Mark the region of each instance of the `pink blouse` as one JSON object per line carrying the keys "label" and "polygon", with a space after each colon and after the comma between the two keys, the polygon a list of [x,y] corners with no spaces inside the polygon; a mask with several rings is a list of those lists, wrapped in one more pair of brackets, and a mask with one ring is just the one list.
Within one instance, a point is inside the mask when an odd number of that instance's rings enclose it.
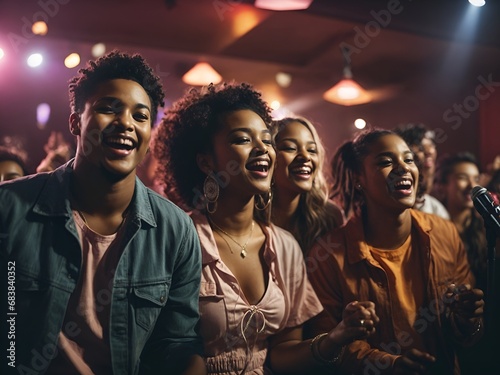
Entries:
{"label": "pink blouse", "polygon": [[211,228],[205,216],[194,212],[192,216],[199,235],[202,249],[202,272],[200,292],[200,332],[204,342],[207,367],[209,374],[270,374],[269,370],[264,368],[269,337],[288,327],[296,327],[318,314],[323,308],[307,278],[302,252],[294,237],[288,232],[275,226],[262,226],[266,239],[264,247],[264,259],[269,269],[269,281],[264,296],[256,305],[249,304],[240,288],[237,280],[227,266],[221,260]]}

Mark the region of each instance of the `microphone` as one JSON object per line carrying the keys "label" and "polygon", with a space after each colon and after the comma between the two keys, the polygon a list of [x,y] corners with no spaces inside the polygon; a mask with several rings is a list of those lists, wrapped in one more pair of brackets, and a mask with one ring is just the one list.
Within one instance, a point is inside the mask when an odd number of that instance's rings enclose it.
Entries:
{"label": "microphone", "polygon": [[489,226],[494,227],[497,233],[500,234],[500,208],[494,201],[492,197],[488,191],[483,187],[479,186],[475,186],[471,192],[473,203],[477,211],[480,213],[484,220],[486,225]]}

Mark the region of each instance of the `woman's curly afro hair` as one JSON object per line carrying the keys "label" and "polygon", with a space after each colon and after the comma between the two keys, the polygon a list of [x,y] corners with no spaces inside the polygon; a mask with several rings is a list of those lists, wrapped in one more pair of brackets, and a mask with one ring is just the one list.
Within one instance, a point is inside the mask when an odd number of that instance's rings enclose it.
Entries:
{"label": "woman's curly afro hair", "polygon": [[206,176],[199,168],[196,160],[198,154],[212,151],[213,136],[219,129],[221,125],[221,116],[234,111],[248,109],[258,114],[269,128],[271,123],[270,109],[267,104],[263,101],[259,92],[255,91],[250,84],[223,83],[216,85],[211,84],[199,90],[191,89],[166,112],[157,130],[153,146],[153,151],[158,161],[158,177],[165,186],[165,192],[168,197],[186,209],[201,209],[203,205],[203,182]]}

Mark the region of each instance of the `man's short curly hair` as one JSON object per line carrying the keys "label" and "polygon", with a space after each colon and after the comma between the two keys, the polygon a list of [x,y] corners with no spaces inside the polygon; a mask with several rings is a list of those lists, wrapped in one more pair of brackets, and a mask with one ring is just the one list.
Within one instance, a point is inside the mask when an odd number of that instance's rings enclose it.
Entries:
{"label": "man's short curly hair", "polygon": [[153,125],[157,115],[158,107],[163,106],[164,95],[160,78],[154,72],[141,55],[137,54],[131,55],[119,52],[115,50],[101,57],[95,61],[89,61],[86,68],[80,69],[77,76],[73,77],[69,82],[69,90],[70,106],[72,111],[78,113],[82,113],[84,109],[86,101],[94,94],[98,86],[103,82],[114,79],[125,79],[134,81],[140,84],[144,89],[148,95],[151,101],[151,124]]}
{"label": "man's short curly hair", "polygon": [[430,138],[434,143],[434,132],[427,129],[425,125],[421,123],[409,123],[405,124],[401,124],[394,129],[395,133],[401,136],[409,146],[420,146],[424,138]]}
{"label": "man's short curly hair", "polygon": [[234,111],[248,109],[259,115],[269,128],[271,123],[270,109],[259,93],[249,84],[224,83],[217,85],[210,85],[201,89],[192,89],[166,112],[157,130],[153,146],[153,151],[158,161],[158,177],[165,186],[165,192],[168,197],[178,204],[189,210],[202,208],[202,199],[203,183],[206,176],[198,167],[196,158],[198,153],[207,153],[212,151],[214,133],[218,131],[221,125],[220,116]]}

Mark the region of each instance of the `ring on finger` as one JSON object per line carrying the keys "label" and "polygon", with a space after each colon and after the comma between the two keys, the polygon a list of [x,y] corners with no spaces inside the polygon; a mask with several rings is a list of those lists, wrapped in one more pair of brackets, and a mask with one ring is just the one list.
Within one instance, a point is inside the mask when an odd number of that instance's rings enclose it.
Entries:
{"label": "ring on finger", "polygon": [[360,321],[360,326],[363,327],[364,327],[365,321],[366,320],[362,319]]}

